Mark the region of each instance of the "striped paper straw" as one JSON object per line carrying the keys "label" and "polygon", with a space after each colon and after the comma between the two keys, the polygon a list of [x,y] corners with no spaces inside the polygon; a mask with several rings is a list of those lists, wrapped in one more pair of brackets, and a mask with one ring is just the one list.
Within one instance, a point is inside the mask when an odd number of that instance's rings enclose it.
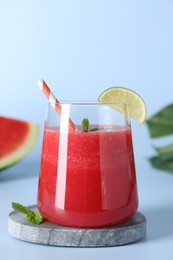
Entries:
{"label": "striped paper straw", "polygon": [[[41,80],[37,81],[38,86],[39,86],[45,95],[48,99],[50,103],[59,115],[60,117],[61,115],[61,107],[58,100],[57,99],[51,91],[50,89],[44,80]],[[69,117],[69,130],[71,131],[75,131],[75,126],[71,119]]]}

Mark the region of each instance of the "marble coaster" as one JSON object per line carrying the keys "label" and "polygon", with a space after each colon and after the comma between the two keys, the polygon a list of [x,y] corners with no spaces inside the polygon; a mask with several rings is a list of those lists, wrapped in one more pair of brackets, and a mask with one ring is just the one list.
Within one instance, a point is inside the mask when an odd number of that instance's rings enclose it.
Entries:
{"label": "marble coaster", "polygon": [[[39,225],[30,225],[26,223],[26,215],[14,211],[9,214],[8,223],[8,231],[11,236],[24,241],[29,242],[40,244],[55,246],[82,247],[102,247],[117,246],[131,243],[140,240],[144,238],[146,233],[146,217],[139,212],[136,212],[134,216],[129,220],[121,224],[108,227],[100,228],[76,228],[63,226],[59,225],[46,221]],[[30,209],[37,212],[37,208],[34,204],[34,206],[30,206]]]}

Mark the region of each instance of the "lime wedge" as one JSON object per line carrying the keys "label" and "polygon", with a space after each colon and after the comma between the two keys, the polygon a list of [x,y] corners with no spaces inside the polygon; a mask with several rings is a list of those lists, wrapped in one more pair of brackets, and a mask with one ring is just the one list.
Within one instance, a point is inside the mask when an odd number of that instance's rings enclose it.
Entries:
{"label": "lime wedge", "polygon": [[121,112],[123,112],[123,106],[119,104],[126,103],[127,105],[128,112],[128,116],[132,118],[141,123],[144,123],[146,119],[147,109],[144,101],[139,94],[130,89],[123,87],[118,86],[116,87],[112,87],[107,89],[101,93],[98,99],[99,102],[106,103],[115,103],[110,106]]}

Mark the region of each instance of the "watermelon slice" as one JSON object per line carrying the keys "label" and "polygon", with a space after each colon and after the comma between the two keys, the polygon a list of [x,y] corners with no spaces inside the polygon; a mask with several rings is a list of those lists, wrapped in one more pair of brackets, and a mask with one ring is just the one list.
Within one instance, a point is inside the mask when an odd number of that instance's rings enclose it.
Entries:
{"label": "watermelon slice", "polygon": [[2,169],[10,166],[17,162],[27,155],[32,149],[36,143],[37,140],[39,135],[39,129],[37,125],[28,122],[10,118],[0,116],[0,170]]}

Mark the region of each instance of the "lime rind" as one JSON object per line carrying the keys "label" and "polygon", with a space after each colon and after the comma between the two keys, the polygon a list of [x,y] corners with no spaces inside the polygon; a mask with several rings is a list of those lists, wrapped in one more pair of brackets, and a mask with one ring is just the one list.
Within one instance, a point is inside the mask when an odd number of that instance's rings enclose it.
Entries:
{"label": "lime rind", "polygon": [[136,92],[128,88],[119,86],[115,86],[117,87],[111,87],[102,92],[99,96],[98,99],[99,102],[108,103],[115,103],[111,106],[115,109],[121,112],[123,112],[121,109],[120,103],[125,103],[127,104],[129,117],[134,119],[141,123],[144,123],[146,119],[146,112],[147,110],[146,105],[144,101],[140,95]]}

